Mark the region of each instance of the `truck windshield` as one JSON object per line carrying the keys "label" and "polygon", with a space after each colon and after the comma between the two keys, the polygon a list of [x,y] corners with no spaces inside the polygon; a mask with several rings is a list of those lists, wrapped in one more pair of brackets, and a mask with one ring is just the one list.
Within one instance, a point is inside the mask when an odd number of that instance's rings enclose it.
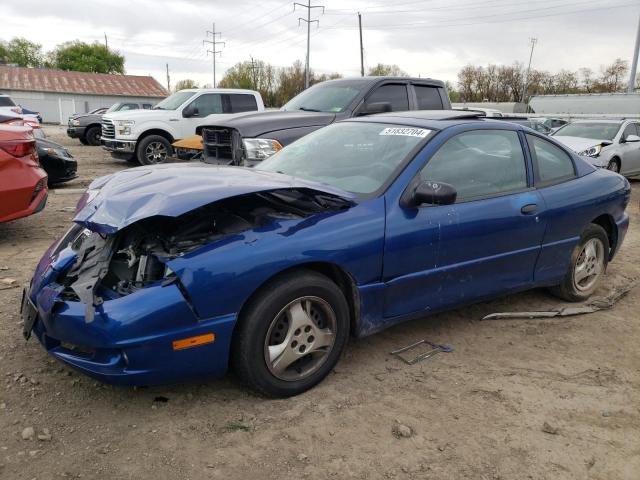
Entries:
{"label": "truck windshield", "polygon": [[367,82],[362,82],[343,84],[329,82],[315,85],[296,96],[283,106],[281,110],[288,111],[309,111],[338,113],[344,111],[360,92],[362,88]]}
{"label": "truck windshield", "polygon": [[398,168],[416,146],[431,134],[432,130],[408,126],[376,123],[352,122],[340,122],[318,130],[301,138],[270,157],[254,168],[258,170],[280,173],[326,184],[357,194],[370,194],[377,191],[396,174]]}
{"label": "truck windshield", "polygon": [[620,128],[621,123],[615,122],[577,122],[575,123],[568,124],[556,131],[552,136],[569,136],[592,139],[607,140],[613,140]]}
{"label": "truck windshield", "polygon": [[151,110],[175,110],[178,108],[189,99],[195,95],[195,92],[185,91],[180,91],[171,95],[154,106]]}

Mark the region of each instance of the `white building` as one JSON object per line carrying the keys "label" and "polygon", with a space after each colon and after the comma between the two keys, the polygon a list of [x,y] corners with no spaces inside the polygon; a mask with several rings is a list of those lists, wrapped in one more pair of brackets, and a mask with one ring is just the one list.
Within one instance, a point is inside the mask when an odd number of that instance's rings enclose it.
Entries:
{"label": "white building", "polygon": [[0,65],[0,92],[11,96],[15,103],[40,113],[44,122],[66,124],[68,117],[74,113],[85,113],[100,107],[108,107],[117,102],[127,101],[156,103],[169,94],[152,76],[140,76],[79,72],[40,68],[26,68]]}

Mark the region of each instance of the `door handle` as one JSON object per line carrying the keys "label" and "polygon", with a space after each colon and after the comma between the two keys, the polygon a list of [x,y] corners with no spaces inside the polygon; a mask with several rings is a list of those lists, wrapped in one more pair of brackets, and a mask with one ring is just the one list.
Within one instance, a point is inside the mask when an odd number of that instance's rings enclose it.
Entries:
{"label": "door handle", "polygon": [[535,213],[536,212],[538,207],[537,204],[526,204],[528,205],[524,205],[521,209],[521,213],[526,215]]}

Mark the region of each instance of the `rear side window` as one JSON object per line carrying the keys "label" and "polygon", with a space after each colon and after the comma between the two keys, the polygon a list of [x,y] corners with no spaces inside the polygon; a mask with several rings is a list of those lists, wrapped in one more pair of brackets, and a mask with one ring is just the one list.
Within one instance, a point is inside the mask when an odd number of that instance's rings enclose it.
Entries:
{"label": "rear side window", "polygon": [[407,89],[406,85],[398,84],[388,84],[378,87],[370,96],[366,102],[368,104],[380,102],[387,102],[391,104],[391,111],[407,111],[409,108]]}
{"label": "rear side window", "polygon": [[236,113],[252,111],[256,111],[258,108],[256,100],[253,95],[243,94],[229,94],[225,96],[228,98],[229,105],[228,103],[229,108],[225,109],[226,113]]}
{"label": "rear side window", "polygon": [[526,136],[529,147],[534,163],[534,168],[536,185],[547,185],[557,183],[571,179],[575,177],[575,170],[573,162],[569,155],[560,148],[548,141],[539,137],[527,134]]}
{"label": "rear side window", "polygon": [[0,96],[0,106],[15,106],[15,104],[10,97],[6,96]]}
{"label": "rear side window", "polygon": [[192,106],[198,110],[197,114],[192,115],[195,117],[204,117],[212,114],[216,114],[223,113],[221,94],[203,94],[197,98],[192,102]]}
{"label": "rear side window", "polygon": [[448,140],[431,158],[420,173],[422,180],[439,181],[453,185],[457,191],[457,203],[519,191],[527,188],[527,177],[525,160],[521,144],[517,132],[502,130],[478,130],[459,134]]}
{"label": "rear side window", "polygon": [[420,85],[414,85],[417,101],[417,106],[418,110],[441,110],[443,106],[439,91],[437,88]]}
{"label": "rear side window", "polygon": [[151,109],[152,105],[150,104],[144,103],[143,105],[142,103],[142,108],[145,109]]}

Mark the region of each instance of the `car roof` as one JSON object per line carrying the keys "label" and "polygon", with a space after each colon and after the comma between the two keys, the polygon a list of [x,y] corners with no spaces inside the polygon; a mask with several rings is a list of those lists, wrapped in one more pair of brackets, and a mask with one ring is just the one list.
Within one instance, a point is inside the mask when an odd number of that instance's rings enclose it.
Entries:
{"label": "car roof", "polygon": [[463,121],[483,120],[486,118],[483,113],[479,112],[454,110],[419,110],[415,111],[391,112],[361,117],[349,119],[344,121],[361,122],[371,122],[396,124],[433,129],[441,129],[461,123]]}
{"label": "car roof", "polygon": [[352,77],[327,80],[314,85],[327,84],[337,85],[340,84],[352,84],[356,83],[361,84],[368,84],[372,85],[376,83],[392,81],[403,82],[409,81],[412,83],[421,83],[435,86],[444,87],[444,83],[440,80],[429,78],[408,77],[390,76],[365,76],[361,77]]}

